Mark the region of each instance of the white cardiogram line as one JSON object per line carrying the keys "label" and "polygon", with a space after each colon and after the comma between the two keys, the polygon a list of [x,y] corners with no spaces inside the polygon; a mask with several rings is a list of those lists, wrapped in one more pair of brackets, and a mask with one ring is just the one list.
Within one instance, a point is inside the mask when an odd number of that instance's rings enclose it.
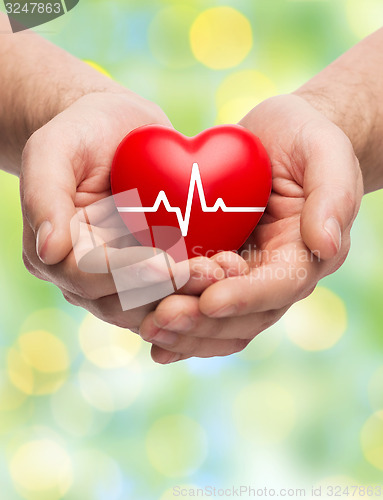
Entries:
{"label": "white cardiogram line", "polygon": [[152,213],[157,211],[162,201],[167,212],[176,214],[181,232],[183,237],[186,237],[188,233],[192,204],[195,187],[196,186],[199,195],[202,211],[208,213],[212,213],[217,212],[219,208],[224,212],[254,212],[263,213],[266,207],[227,207],[222,198],[218,198],[212,207],[207,206],[201,177],[198,163],[194,163],[192,169],[190,180],[186,209],[184,219],[180,208],[171,206],[164,191],[160,191],[154,204],[152,207],[118,207],[118,211],[121,213],[129,213],[133,212],[138,213]]}

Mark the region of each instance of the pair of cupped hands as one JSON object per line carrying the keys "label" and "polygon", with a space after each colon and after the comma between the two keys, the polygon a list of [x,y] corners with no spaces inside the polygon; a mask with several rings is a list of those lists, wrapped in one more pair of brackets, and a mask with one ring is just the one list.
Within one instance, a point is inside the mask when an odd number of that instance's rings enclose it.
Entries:
{"label": "pair of cupped hands", "polygon": [[[143,339],[152,344],[151,354],[154,361],[164,364],[192,357],[224,356],[241,351],[261,332],[279,320],[292,304],[308,296],[321,278],[337,270],[345,260],[350,246],[350,229],[358,211],[363,192],[361,172],[350,141],[340,129],[301,97],[293,94],[275,97],[261,103],[239,123],[260,138],[271,158],[273,183],[272,192],[266,212],[244,247],[254,249],[244,253],[222,252],[210,258],[201,257],[190,260],[190,279],[182,289],[158,302],[123,312],[111,274],[87,274],[79,269],[74,255],[69,223],[77,211],[111,195],[110,184],[110,169],[117,146],[128,132],[142,125],[153,124],[172,126],[167,117],[158,106],[128,91],[117,93],[100,92],[83,96],[32,135],[24,148],[21,177],[21,197],[23,212],[24,234],[23,240],[25,265],[32,274],[59,287],[68,302],[86,309],[101,319],[140,334]],[[137,274],[146,263],[137,264]]]}

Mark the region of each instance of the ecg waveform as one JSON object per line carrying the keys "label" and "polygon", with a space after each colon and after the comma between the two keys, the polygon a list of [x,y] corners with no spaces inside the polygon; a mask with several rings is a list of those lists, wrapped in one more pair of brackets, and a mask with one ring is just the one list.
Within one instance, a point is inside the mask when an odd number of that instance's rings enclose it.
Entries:
{"label": "ecg waveform", "polygon": [[200,200],[202,211],[208,213],[215,213],[220,209],[224,212],[253,212],[263,213],[266,207],[227,207],[222,198],[218,198],[212,207],[208,207],[206,203],[205,195],[201,177],[198,163],[194,163],[192,169],[189,186],[186,208],[184,218],[180,208],[171,206],[164,191],[160,191],[154,204],[152,207],[118,207],[118,211],[121,213],[150,213],[157,212],[161,203],[163,203],[167,212],[176,214],[180,229],[183,237],[187,236],[189,227],[194,191],[196,186]]}

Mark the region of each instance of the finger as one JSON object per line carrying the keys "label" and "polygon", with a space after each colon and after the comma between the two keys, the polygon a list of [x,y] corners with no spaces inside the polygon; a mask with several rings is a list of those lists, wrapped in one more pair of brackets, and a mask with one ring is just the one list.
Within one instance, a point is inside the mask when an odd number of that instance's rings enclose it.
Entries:
{"label": "finger", "polygon": [[173,333],[174,337],[178,337],[174,345],[169,346],[165,343],[158,342],[156,341],[153,345],[160,349],[152,350],[152,356],[155,361],[164,364],[178,360],[187,357],[195,357],[206,358],[216,356],[227,356],[242,351],[248,345],[249,341],[237,339],[224,340],[216,339],[189,337]]}
{"label": "finger", "polygon": [[189,270],[190,274],[190,278],[187,282],[181,289],[177,290],[177,294],[194,295],[200,295],[203,291],[214,283],[225,278],[225,272],[219,264],[212,259],[205,257],[197,257],[188,261],[181,262],[175,265],[175,272],[179,274],[185,274],[185,271]]}
{"label": "finger", "polygon": [[[198,257],[191,260],[175,263],[172,257],[161,250],[150,247],[132,247],[138,242],[125,234],[123,238],[111,238],[112,228],[101,228],[82,223],[72,224],[72,232],[75,236],[74,252],[80,269],[89,272],[106,272],[106,267],[112,271],[118,290],[126,290],[134,288],[146,287],[151,283],[155,283],[172,279],[176,288],[180,293],[193,294],[199,294],[214,282],[225,277],[225,273],[220,265],[212,260],[205,257]],[[115,248],[110,248],[104,240],[105,236],[107,241],[111,242]],[[125,241],[123,245],[119,244],[121,239]],[[244,260],[237,257],[235,261]]]}
{"label": "finger", "polygon": [[185,297],[174,295],[165,299],[159,304],[154,312],[145,319],[141,326],[141,334],[145,340],[156,343],[167,342],[169,350],[183,352],[180,346],[180,340],[184,346],[183,337],[190,339],[192,337],[228,340],[233,339],[250,340],[279,320],[287,309],[273,310],[236,317],[226,318],[212,318],[205,315],[200,311],[198,298],[189,296]]}
{"label": "finger", "polygon": [[74,198],[76,191],[76,182],[71,157],[72,153],[65,144],[64,139],[67,133],[72,133],[64,128],[61,135],[52,137],[52,133],[48,133],[42,129],[34,134],[29,141],[24,151],[21,178],[21,196],[23,212],[35,235],[37,252],[41,260],[48,265],[55,264],[64,259],[71,252],[72,244],[70,230],[70,220],[75,214]]}
{"label": "finger", "polygon": [[249,266],[243,258],[237,254],[232,252],[222,252],[210,258],[204,257],[198,257],[186,262],[182,262],[176,265],[176,270],[180,270],[188,265],[190,270],[190,279],[182,288],[177,291],[178,294],[199,295],[206,289],[213,284],[231,275],[239,275],[249,273]]}
{"label": "finger", "polygon": [[172,277],[167,263],[156,256],[144,261],[134,262],[135,258],[142,252],[142,248],[123,249],[124,258],[119,260],[120,264],[126,262],[124,267],[114,269],[108,273],[91,273],[81,271],[78,267],[73,252],[62,262],[44,269],[52,282],[72,292],[92,300],[118,293],[133,297],[135,293],[137,302],[139,298],[146,304],[146,297],[150,297],[152,292],[158,293],[159,288],[164,287],[165,291],[169,288],[174,292]]}
{"label": "finger", "polygon": [[[84,268],[88,271],[99,271],[104,269],[106,272],[83,272],[79,267],[74,252],[70,253],[63,261],[55,265],[48,266],[42,263],[37,256],[34,244],[34,236],[29,224],[24,224],[24,260],[28,269],[33,267],[35,276],[37,272],[41,276],[67,291],[87,299],[93,300],[120,292],[127,301],[131,299],[123,293],[133,289],[132,296],[136,295],[135,302],[141,297],[142,303],[152,302],[147,299],[157,293],[156,298],[161,296],[159,288],[165,287],[162,297],[174,293],[172,267],[171,260],[164,259],[164,254],[156,254],[154,250],[144,247],[134,247],[123,249],[107,249],[107,256],[103,247],[96,249],[90,257],[84,257],[85,261]],[[142,260],[146,255],[150,258]],[[177,279],[181,277],[177,274]]]}
{"label": "finger", "polygon": [[[134,247],[127,249],[108,249],[109,263],[112,273],[96,274],[79,270],[71,253],[63,262],[49,268],[45,267],[45,271],[54,283],[72,292],[93,300],[118,292],[121,296],[121,300],[127,307],[131,304],[148,303],[167,296],[175,292],[185,294],[198,295],[211,285],[224,277],[224,272],[219,265],[207,258],[199,258],[175,264],[172,258],[162,252],[158,253],[155,249],[143,247]],[[105,268],[105,260],[104,249],[100,247],[100,252],[95,253],[90,264],[90,259],[87,260],[87,269],[101,269],[103,259]],[[181,289],[177,289],[177,284],[186,282],[187,282]],[[149,257],[141,261],[145,256]]]}
{"label": "finger", "polygon": [[319,135],[319,139],[307,147],[307,143],[300,145],[298,149],[303,150],[306,163],[305,167],[304,190],[306,201],[302,212],[301,225],[301,233],[304,241],[308,247],[322,259],[330,259],[336,256],[341,248],[343,239],[346,237],[352,223],[356,216],[363,191],[360,168],[350,143],[341,130],[335,127]]}
{"label": "finger", "polygon": [[168,364],[187,359],[191,358],[193,356],[183,355],[169,351],[158,346],[153,344],[151,348],[151,356],[154,362],[161,364]]}
{"label": "finger", "polygon": [[202,313],[210,317],[220,318],[243,315],[283,308],[307,296],[313,289],[313,283],[317,283],[324,274],[322,263],[317,261],[316,257],[306,251],[308,255],[306,263],[295,260],[286,260],[264,265],[251,270],[250,274],[245,276],[229,278],[211,286],[201,295],[199,306]]}
{"label": "finger", "polygon": [[[213,283],[217,281],[216,277],[218,269],[222,270],[216,263],[204,258],[198,258],[178,264],[171,262],[171,258],[165,262],[162,254],[157,254],[146,260],[134,263],[138,259],[142,257],[145,250],[149,250],[151,256],[154,249],[147,249],[143,247],[117,250],[122,253],[126,261],[134,262],[124,267],[113,270],[113,274],[97,274],[83,273],[75,268],[72,253],[61,263],[46,269],[51,275],[51,280],[57,281],[59,276],[59,286],[70,292],[91,300],[95,300],[108,295],[114,295],[117,289],[120,302],[119,309],[129,309],[142,305],[152,303],[177,291],[174,285],[175,282],[183,282],[185,276],[191,275],[189,281],[183,288],[183,293],[200,293]],[[113,263],[124,264],[121,256],[117,258],[115,253]]]}
{"label": "finger", "polygon": [[157,303],[149,304],[132,309],[128,311],[123,311],[121,305],[119,297],[117,294],[105,297],[95,300],[89,300],[77,295],[62,289],[63,296],[70,304],[84,308],[100,319],[106,322],[122,328],[126,328],[138,333],[139,327],[140,325],[148,314],[155,309]]}
{"label": "finger", "polygon": [[250,269],[247,263],[239,254],[234,252],[225,251],[214,255],[211,260],[219,264],[224,271],[225,275],[224,277],[237,276],[249,273]]}

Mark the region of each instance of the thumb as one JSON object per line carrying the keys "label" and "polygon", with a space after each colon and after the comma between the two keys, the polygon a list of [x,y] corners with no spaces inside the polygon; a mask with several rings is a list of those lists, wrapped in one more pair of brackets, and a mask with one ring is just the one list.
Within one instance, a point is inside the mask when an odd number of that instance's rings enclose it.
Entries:
{"label": "thumb", "polygon": [[347,138],[338,128],[334,130],[339,134],[332,134],[330,141],[321,141],[321,145],[314,148],[309,157],[305,168],[304,185],[305,202],[301,219],[301,235],[308,248],[321,259],[327,260],[335,257],[341,249],[343,242],[348,242],[349,236],[349,231],[358,211],[363,191],[363,183],[359,163]]}
{"label": "thumb", "polygon": [[49,265],[57,264],[63,260],[73,248],[70,229],[70,221],[76,212],[74,202],[76,190],[76,181],[71,160],[65,156],[65,150],[58,145],[57,138],[53,141],[48,140],[40,130],[32,136],[25,147],[21,171],[20,188],[23,214],[34,232],[36,239],[36,252],[42,262]]}

